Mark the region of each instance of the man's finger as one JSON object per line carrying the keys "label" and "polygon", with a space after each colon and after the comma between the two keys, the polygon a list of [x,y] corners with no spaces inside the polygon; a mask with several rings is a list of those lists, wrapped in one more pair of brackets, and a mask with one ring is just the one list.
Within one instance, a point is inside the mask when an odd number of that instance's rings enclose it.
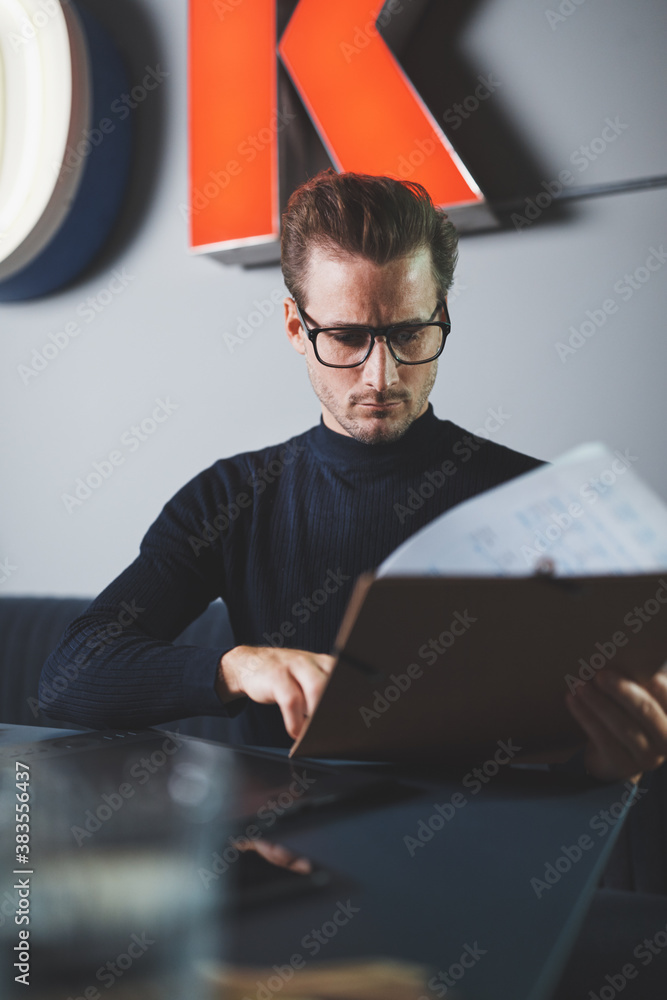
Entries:
{"label": "man's finger", "polygon": [[309,661],[296,661],[292,668],[293,673],[299,683],[304,695],[306,704],[305,712],[308,717],[312,715],[328,682],[328,675],[320,668]]}
{"label": "man's finger", "polygon": [[315,657],[319,665],[327,675],[331,674],[336,663],[336,657],[326,654],[316,654]]}
{"label": "man's finger", "polygon": [[627,714],[633,718],[647,741],[647,749],[657,755],[667,755],[667,713],[659,701],[641,685],[612,671],[601,671],[596,677],[596,685]]}
{"label": "man's finger", "polygon": [[631,776],[642,769],[632,752],[622,743],[612,735],[609,729],[589,705],[585,704],[582,698],[568,694],[566,700],[569,710],[589,738],[585,753],[585,761],[587,769],[594,776],[602,780],[615,780]]}
{"label": "man's finger", "polygon": [[305,695],[300,685],[292,674],[286,672],[281,678],[277,679],[274,691],[275,700],[281,711],[286,730],[292,739],[297,739],[303,726],[307,711]]}
{"label": "man's finger", "polygon": [[617,702],[596,686],[592,685],[587,685],[577,692],[577,696],[608,730],[610,736],[624,746],[631,755],[641,762],[651,751],[651,745],[650,740],[634,714],[628,711],[627,706],[623,701]]}

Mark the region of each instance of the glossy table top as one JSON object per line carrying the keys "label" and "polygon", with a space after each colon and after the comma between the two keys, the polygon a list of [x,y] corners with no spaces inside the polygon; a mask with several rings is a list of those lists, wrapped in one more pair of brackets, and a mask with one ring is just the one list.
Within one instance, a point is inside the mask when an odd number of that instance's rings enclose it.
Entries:
{"label": "glossy table top", "polygon": [[[15,760],[29,764],[34,825],[32,899],[44,911],[35,924],[32,971],[66,953],[72,935],[83,934],[72,988],[100,989],[104,955],[116,955],[133,934],[162,940],[126,973],[122,988],[129,988],[135,975],[157,975],[181,948],[179,969],[201,958],[263,967],[282,966],[295,955],[311,966],[339,958],[382,956],[418,963],[429,969],[427,999],[447,994],[477,1000],[546,1000],[570,951],[630,799],[623,785],[602,785],[574,777],[480,761],[439,772],[288,761],[283,752],[253,752],[212,743],[151,730],[133,734],[89,734],[0,725],[4,796],[14,779]],[[322,881],[254,905],[235,906],[236,881],[240,871],[238,838],[279,844],[326,874]],[[312,782],[330,782],[336,793],[315,798],[308,809],[276,797],[303,775]],[[0,826],[4,892],[12,896],[14,818]],[[5,956],[19,929],[6,919],[0,935]],[[203,932],[185,947],[184,923]],[[57,974],[73,976],[72,961]],[[2,977],[12,976],[5,960]]]}

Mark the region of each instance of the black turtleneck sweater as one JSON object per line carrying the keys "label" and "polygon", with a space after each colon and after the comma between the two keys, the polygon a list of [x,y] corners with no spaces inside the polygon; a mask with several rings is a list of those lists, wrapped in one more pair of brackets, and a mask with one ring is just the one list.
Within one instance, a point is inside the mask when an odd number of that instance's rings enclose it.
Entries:
{"label": "black turtleneck sweater", "polygon": [[137,559],[91,603],[87,611],[70,625],[43,668],[41,694],[51,716],[90,727],[146,727],[190,716],[213,715],[234,717],[239,743],[290,746],[278,706],[255,704],[245,697],[223,706],[213,690],[219,659],[227,650],[174,645],[172,641],[219,596],[226,602],[236,644],[276,645],[330,653],[354,582],[361,572],[375,569],[398,545],[439,514],[466,499],[538,466],[540,462],[500,445],[477,438],[448,421],[437,419],[431,406],[396,443],[367,445],[319,425],[283,444],[217,461],[185,485],[166,505],[143,539]]}

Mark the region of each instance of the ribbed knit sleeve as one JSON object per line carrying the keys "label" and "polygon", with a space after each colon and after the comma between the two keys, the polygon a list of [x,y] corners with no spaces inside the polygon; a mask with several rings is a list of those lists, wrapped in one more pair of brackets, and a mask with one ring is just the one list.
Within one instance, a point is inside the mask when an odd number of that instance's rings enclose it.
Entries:
{"label": "ribbed knit sleeve", "polygon": [[234,716],[234,742],[283,747],[291,744],[277,704],[257,704],[243,697],[223,707],[214,691],[218,662],[226,650],[174,645],[173,640],[219,596],[225,601],[234,638],[238,644],[285,647],[327,654],[334,649],[337,632],[358,575],[376,568],[398,546],[435,517],[468,498],[535,467],[540,462],[493,442],[486,442],[450,422],[438,420],[431,407],[397,441],[369,445],[319,425],[284,443],[222,459],[193,479],[169,501],[144,538],[137,558],[69,627],[44,666],[39,703],[51,717],[91,727],[144,727],[196,715]]}
{"label": "ribbed knit sleeve", "polygon": [[167,504],[142,541],[139,556],[67,628],[59,644],[45,663],[40,684],[40,702],[51,717],[92,727],[142,727],[195,715],[235,715],[245,706],[245,699],[222,705],[214,690],[218,662],[226,650],[174,645],[172,641],[220,595],[224,598],[225,580],[220,545],[201,544],[207,514],[214,498],[207,496],[207,476],[203,474],[189,483]]}

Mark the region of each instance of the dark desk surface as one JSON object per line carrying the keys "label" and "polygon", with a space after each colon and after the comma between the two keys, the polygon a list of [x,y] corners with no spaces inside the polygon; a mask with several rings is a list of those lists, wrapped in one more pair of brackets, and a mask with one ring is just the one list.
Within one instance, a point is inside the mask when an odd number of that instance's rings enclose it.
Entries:
{"label": "dark desk surface", "polygon": [[[359,800],[274,819],[270,838],[330,871],[333,880],[321,889],[241,911],[221,923],[225,943],[214,944],[213,955],[249,965],[284,965],[296,953],[312,963],[353,956],[386,956],[416,961],[444,974],[466,953],[469,967],[451,995],[476,1000],[547,1000],[566,960],[621,823],[623,785],[599,785],[540,771],[503,768],[486,783],[461,782],[470,767],[448,774],[398,773],[395,787],[366,802]],[[53,730],[0,726],[0,759],[12,767],[16,746],[57,736]],[[208,822],[208,858],[227,847],[230,836],[244,832],[223,816],[217,826]],[[206,750],[208,764],[224,757],[225,781],[245,754],[191,739],[190,745]],[[0,972],[8,986],[7,948],[18,928],[0,927],[0,942],[5,953]],[[157,779],[128,802],[125,818],[157,792]],[[0,893],[12,892],[11,856],[0,843],[4,865]],[[71,872],[84,865],[86,847],[70,843]],[[51,760],[52,776],[71,765],[72,754]],[[445,995],[443,977],[422,995],[428,1000]],[[125,936],[138,925],[130,907],[125,913]],[[85,791],[93,806],[107,785]],[[13,829],[6,822],[0,832],[13,845]],[[100,984],[93,975],[100,962],[92,965],[86,982]],[[302,762],[289,763],[277,752],[286,769],[304,766]],[[187,783],[189,771],[181,765],[178,781]],[[224,890],[227,871],[216,879],[216,888]],[[34,775],[39,774],[39,753],[33,753]],[[546,865],[557,866],[550,869],[551,885],[544,882]],[[358,774],[359,769],[348,765],[340,773]],[[37,858],[33,882],[39,885],[40,872]],[[587,849],[571,850],[583,838]],[[57,737],[73,736],[72,731],[59,731]]]}

